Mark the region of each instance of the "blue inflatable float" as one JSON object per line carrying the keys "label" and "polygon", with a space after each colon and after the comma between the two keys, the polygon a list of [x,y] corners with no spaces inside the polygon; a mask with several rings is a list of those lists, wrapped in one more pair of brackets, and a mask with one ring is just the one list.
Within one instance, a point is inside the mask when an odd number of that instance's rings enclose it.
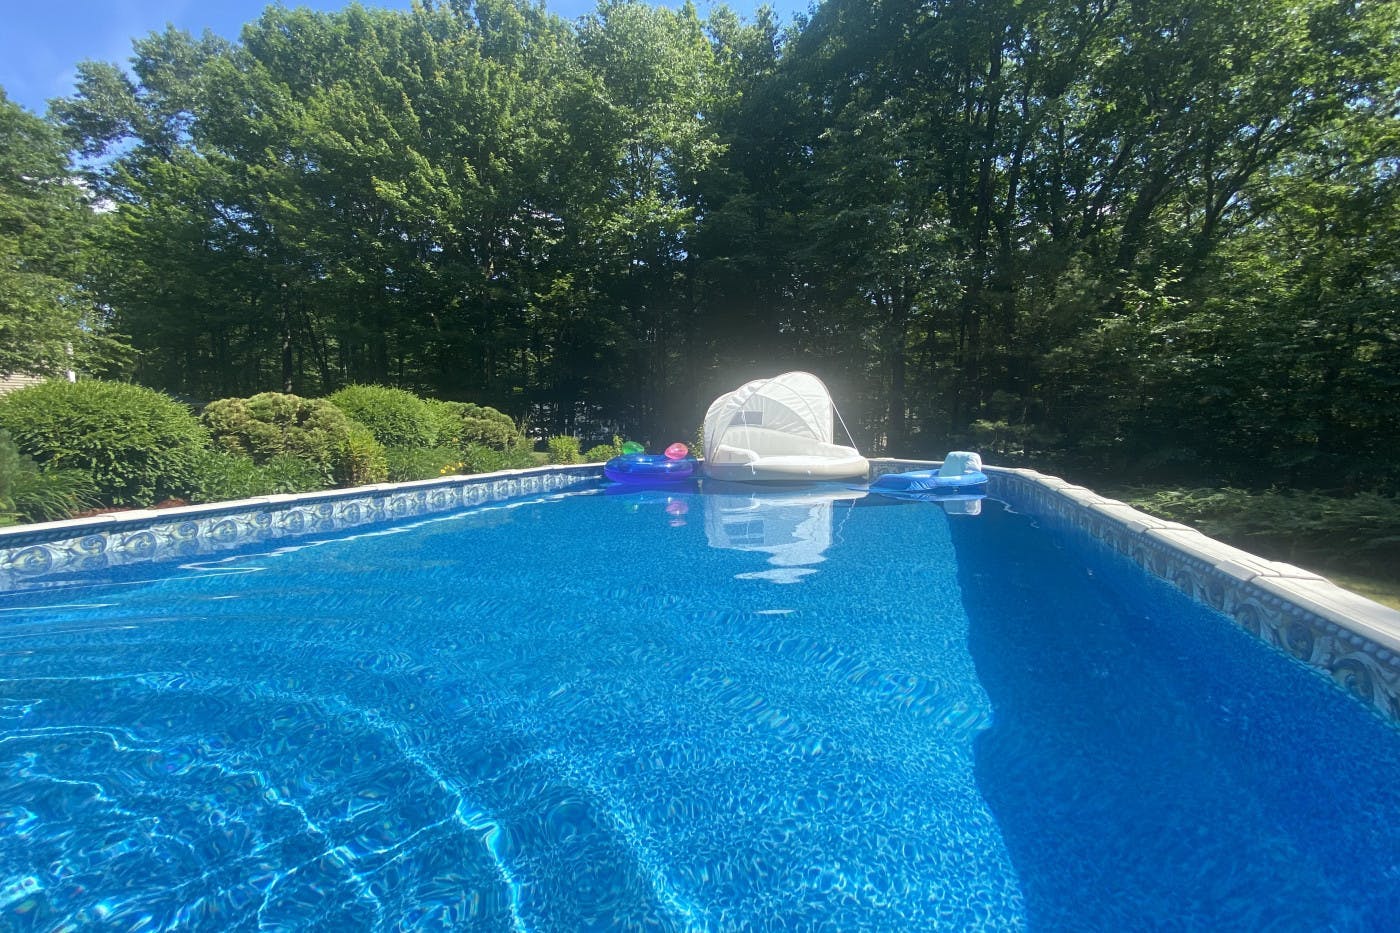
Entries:
{"label": "blue inflatable float", "polygon": [[698,460],[692,456],[673,458],[663,455],[638,453],[624,455],[610,459],[604,466],[604,474],[610,480],[620,483],[655,486],[659,484],[682,483],[692,479],[698,467]]}
{"label": "blue inflatable float", "polygon": [[980,456],[973,452],[955,451],[948,453],[940,470],[923,470],[881,475],[870,487],[872,491],[895,493],[979,497],[984,495],[988,478],[982,471]]}

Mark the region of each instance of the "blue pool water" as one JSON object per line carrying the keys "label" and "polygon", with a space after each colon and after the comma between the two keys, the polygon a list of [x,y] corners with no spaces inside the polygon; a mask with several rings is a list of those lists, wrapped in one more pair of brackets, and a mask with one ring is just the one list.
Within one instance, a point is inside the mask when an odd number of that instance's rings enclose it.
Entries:
{"label": "blue pool water", "polygon": [[575,494],[486,508],[421,522],[0,598],[0,928],[13,929],[833,929],[1384,929],[1400,915],[1400,733],[1307,669],[1270,650],[1227,621],[1084,543],[1057,539],[993,500],[977,515],[947,515],[939,506],[826,487],[797,492]]}

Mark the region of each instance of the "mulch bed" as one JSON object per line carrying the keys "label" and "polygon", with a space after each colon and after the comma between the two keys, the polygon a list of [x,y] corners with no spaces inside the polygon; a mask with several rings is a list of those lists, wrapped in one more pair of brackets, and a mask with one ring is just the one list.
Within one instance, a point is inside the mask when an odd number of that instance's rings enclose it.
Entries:
{"label": "mulch bed", "polygon": [[[119,513],[138,510],[133,507],[109,507],[82,511],[74,514],[72,518],[84,518],[102,515]],[[170,498],[150,506],[143,507],[139,510],[158,509],[164,509],[187,506],[192,503],[178,498]]]}

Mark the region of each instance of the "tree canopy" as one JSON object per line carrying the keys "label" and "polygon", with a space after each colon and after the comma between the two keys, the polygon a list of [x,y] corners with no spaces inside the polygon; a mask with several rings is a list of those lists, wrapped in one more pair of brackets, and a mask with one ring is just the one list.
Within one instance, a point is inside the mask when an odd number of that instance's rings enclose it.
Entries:
{"label": "tree canopy", "polygon": [[[403,13],[352,6],[333,14],[272,6],[234,42],[170,30],[135,40],[130,68],[83,62],[75,96],[53,103],[49,125],[3,102],[5,176],[0,201],[0,328],[21,329],[95,307],[134,348],[136,379],[198,400],[272,390],[314,395],[369,381],[495,405],[553,432],[689,437],[710,397],[747,379],[801,366],[826,378],[862,448],[923,456],[970,444],[997,458],[1147,479],[1400,491],[1400,422],[1392,412],[1400,390],[1400,6],[1355,0],[827,0],[786,26],[765,9],[747,23],[722,6],[708,14],[613,0],[571,24],[524,0],[432,0]],[[59,131],[87,165],[86,187],[42,182],[64,173]],[[35,333],[4,350],[48,366],[57,344]],[[91,227],[85,250],[63,251],[65,223]]]}
{"label": "tree canopy", "polygon": [[0,88],[0,374],[53,375],[81,365],[95,366],[115,348],[98,333],[102,325],[91,301],[81,296],[84,248],[92,214],[84,187],[69,169],[66,144],[54,127],[9,100]]}

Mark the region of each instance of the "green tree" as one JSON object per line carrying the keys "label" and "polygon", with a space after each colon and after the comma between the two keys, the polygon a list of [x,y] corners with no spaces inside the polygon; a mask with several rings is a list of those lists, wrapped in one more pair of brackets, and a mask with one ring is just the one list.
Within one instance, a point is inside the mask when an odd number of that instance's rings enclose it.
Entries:
{"label": "green tree", "polygon": [[242,393],[270,385],[316,391],[363,378],[460,388],[489,384],[499,353],[492,317],[498,293],[520,289],[506,280],[532,212],[510,173],[530,139],[512,123],[534,97],[517,86],[531,63],[531,29],[547,35],[553,21],[534,9],[506,2],[424,7],[409,14],[352,7],[336,15],[271,8],[234,47],[170,30],[135,43],[135,83],[107,64],[82,65],[78,95],[55,110],[84,152],[121,154],[99,178],[118,208],[103,237],[106,256],[99,285],[142,350],[141,377],[195,395]]}
{"label": "green tree", "polygon": [[69,168],[63,138],[48,124],[9,100],[0,88],[0,374],[23,373],[48,375],[101,363],[118,348],[103,332],[104,323],[79,288],[92,212],[85,190]]}
{"label": "green tree", "polygon": [[398,10],[268,10],[235,44],[168,31],[136,42],[132,78],[113,65],[84,64],[78,94],[53,110],[77,150],[106,166],[90,182],[105,201],[84,283],[140,349],[139,378],[201,399],[288,388],[311,396],[363,381],[491,404],[559,436],[687,434],[709,397],[759,373],[810,367],[829,380],[862,445],[918,455],[976,442],[998,457],[1162,478],[1193,471],[1224,478],[1389,488],[1395,372],[1395,135],[1400,6],[1320,0],[1083,0],[827,0],[783,29],[769,10],[747,23],[720,6],[702,23],[695,10],[610,0],[571,25],[524,0],[457,0]]}
{"label": "green tree", "polygon": [[1182,415],[1179,371],[1191,371],[1188,337],[1221,348],[1204,310],[1239,268],[1232,247],[1264,228],[1281,205],[1273,180],[1303,172],[1299,156],[1316,146],[1333,120],[1394,108],[1395,12],[1370,5],[1247,3],[915,3],[910,0],[828,0],[787,44],[772,85],[788,116],[770,120],[765,136],[791,167],[776,205],[753,210],[754,227],[784,210],[800,220],[784,283],[776,290],[778,319],[832,368],[879,387],[878,405],[864,406],[867,426],[897,448],[933,450],[974,437],[974,425],[991,425],[1009,445],[1001,451],[1097,460],[1109,449],[1120,465],[1194,460],[1230,430],[1224,421],[1193,416],[1177,431],[1164,423]]}

